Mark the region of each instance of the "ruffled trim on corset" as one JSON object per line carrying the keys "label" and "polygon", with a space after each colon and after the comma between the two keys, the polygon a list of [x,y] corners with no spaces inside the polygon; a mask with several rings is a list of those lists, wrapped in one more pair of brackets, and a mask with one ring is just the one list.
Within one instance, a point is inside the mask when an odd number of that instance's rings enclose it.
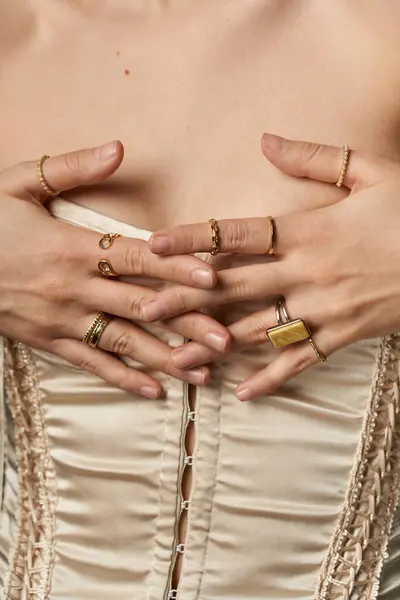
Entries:
{"label": "ruffled trim on corset", "polygon": [[400,465],[400,413],[399,378],[400,334],[383,337],[378,351],[376,371],[353,470],[346,497],[328,553],[323,565],[317,589],[316,600],[375,600],[378,596],[381,572],[384,560],[387,556],[388,541],[399,497]]}
{"label": "ruffled trim on corset", "polygon": [[52,569],[54,561],[54,542],[56,498],[55,493],[55,472],[50,456],[44,416],[40,395],[36,367],[31,351],[20,343],[12,344],[7,342],[5,352],[5,381],[7,396],[16,430],[16,447],[18,462],[19,494],[18,508],[18,528],[13,550],[4,584],[4,600],[21,600],[27,598],[31,600],[47,600],[49,596]]}

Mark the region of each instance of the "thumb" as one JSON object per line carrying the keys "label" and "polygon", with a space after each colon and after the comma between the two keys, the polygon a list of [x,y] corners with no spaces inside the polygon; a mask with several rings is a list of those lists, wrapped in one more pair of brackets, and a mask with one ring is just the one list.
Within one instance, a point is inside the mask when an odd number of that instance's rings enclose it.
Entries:
{"label": "thumb", "polygon": [[[286,174],[296,177],[303,177],[329,183],[337,183],[343,163],[344,148],[301,141],[295,141],[271,134],[265,133],[262,138],[261,144],[264,155],[271,163]],[[380,182],[385,176],[389,169],[393,169],[393,163],[380,155],[352,150],[351,149],[346,174],[343,185],[352,190],[356,187],[368,187]]]}
{"label": "thumb", "polygon": [[[101,182],[114,173],[122,163],[124,152],[123,144],[117,140],[98,147],[79,150],[48,158],[42,164],[42,171],[46,184],[54,191],[58,193],[80,186],[91,185]],[[22,197],[29,195],[42,203],[50,197],[41,183],[38,171],[38,164],[35,160],[18,164],[0,174],[0,189],[11,195]]]}

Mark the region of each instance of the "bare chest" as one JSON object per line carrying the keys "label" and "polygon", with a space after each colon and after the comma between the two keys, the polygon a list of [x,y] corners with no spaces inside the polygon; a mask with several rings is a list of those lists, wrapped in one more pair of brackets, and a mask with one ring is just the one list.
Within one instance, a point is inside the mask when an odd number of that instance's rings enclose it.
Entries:
{"label": "bare chest", "polygon": [[321,187],[284,178],[267,164],[260,151],[260,138],[264,130],[295,138],[371,149],[399,158],[400,76],[400,6],[390,1],[384,7],[375,0],[360,2],[276,2],[254,1],[246,4],[236,1],[207,2],[163,13],[142,12],[94,18],[92,13],[80,15],[63,8],[64,12],[33,13],[24,39],[10,44],[0,63],[0,167],[47,153],[58,153],[118,138],[126,145],[126,160],[108,189],[70,194],[71,199],[149,229],[179,222],[203,220],[210,216],[243,216],[283,212],[319,201]]}

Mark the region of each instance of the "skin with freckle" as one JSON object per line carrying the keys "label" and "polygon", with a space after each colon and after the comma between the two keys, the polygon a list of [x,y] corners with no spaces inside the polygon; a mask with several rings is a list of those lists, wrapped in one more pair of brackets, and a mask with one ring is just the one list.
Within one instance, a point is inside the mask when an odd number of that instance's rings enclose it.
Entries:
{"label": "skin with freckle", "polygon": [[[380,460],[391,460],[399,448],[382,451],[372,465],[373,452],[362,454],[363,429],[371,398],[383,398],[386,407],[396,395],[396,350],[373,339],[350,346],[258,402],[240,404],[234,394],[238,385],[274,359],[277,353],[265,344],[244,352],[236,348],[211,366],[211,380],[202,390],[155,371],[166,390],[166,400],[145,400],[102,383],[48,353],[35,350],[26,369],[35,373],[34,395],[20,402],[41,402],[41,438],[18,429],[20,479],[38,513],[24,512],[31,541],[18,541],[15,459],[6,456],[0,542],[0,588],[13,598],[17,568],[12,548],[20,559],[24,592],[43,584],[52,600],[145,599],[224,600],[344,600],[370,600],[381,559],[385,558],[379,600],[397,600],[400,594],[398,517],[388,556],[383,554],[396,501],[390,506]],[[0,0],[0,170],[23,161],[121,139],[126,157],[117,172],[105,183],[70,190],[48,207],[57,218],[104,233],[116,231],[122,222],[125,236],[147,239],[152,231],[181,224],[228,218],[277,216],[319,208],[343,199],[347,192],[330,184],[286,176],[263,157],[259,143],[263,132],[379,153],[395,161],[400,161],[400,3],[375,0],[208,0],[196,1],[86,0]],[[209,310],[225,326],[274,303],[270,297],[253,303],[239,302]],[[250,263],[252,256],[198,254],[221,270]],[[378,479],[384,494],[349,501],[351,489]],[[7,397],[14,420],[19,407],[11,388],[24,374],[10,367]],[[176,348],[186,340],[157,324],[154,334]],[[357,525],[344,534],[340,524],[351,522],[350,505],[359,509]],[[363,480],[354,480],[364,457],[371,469]],[[43,473],[37,482],[21,476],[24,459],[31,473]],[[372,543],[351,539],[361,531],[375,536]],[[29,443],[46,457],[33,450],[27,459],[20,449]],[[398,438],[398,431],[389,430],[378,443]],[[363,516],[373,509],[378,516],[364,523]],[[345,537],[349,544],[345,552],[338,546]],[[183,500],[190,500],[189,510],[180,508]],[[192,466],[184,463],[185,456],[194,457]],[[186,546],[183,553],[175,550],[180,542]]]}

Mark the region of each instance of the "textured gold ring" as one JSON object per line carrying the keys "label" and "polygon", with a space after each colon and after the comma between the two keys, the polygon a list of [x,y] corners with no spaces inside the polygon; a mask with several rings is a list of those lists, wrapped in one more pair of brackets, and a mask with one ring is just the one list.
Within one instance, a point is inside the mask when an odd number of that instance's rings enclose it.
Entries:
{"label": "textured gold ring", "polygon": [[308,340],[314,351],[320,361],[320,362],[324,363],[327,362],[327,358],[321,353],[315,344],[311,337]]}
{"label": "textured gold ring", "polygon": [[336,183],[336,187],[341,187],[343,184],[346,176],[348,165],[350,155],[350,151],[349,147],[346,143],[343,147],[343,154],[341,167],[339,177],[337,182]]}
{"label": "textured gold ring", "polygon": [[119,275],[114,269],[110,261],[105,259],[103,259],[98,262],[98,268],[103,276],[106,277],[118,277]]}
{"label": "textured gold ring", "polygon": [[211,218],[210,220],[209,218],[209,224],[211,228],[212,242],[212,247],[210,252],[212,256],[214,256],[218,254],[220,250],[220,236],[219,227],[217,222],[215,219]]}
{"label": "textured gold ring", "polygon": [[266,333],[268,338],[275,348],[280,348],[302,341],[309,339],[311,336],[311,331],[307,324],[301,318],[291,320],[289,316],[284,298],[280,298],[275,305],[275,313],[277,320],[277,325],[267,329]]}
{"label": "textured gold ring", "polygon": [[107,327],[111,320],[111,317],[102,312],[99,312],[86,332],[82,339],[84,343],[91,347],[96,348],[106,327]]}
{"label": "textured gold ring", "polygon": [[276,237],[276,224],[275,220],[272,216],[268,216],[267,219],[269,220],[270,230],[270,236],[269,247],[267,251],[268,256],[269,255],[273,255],[275,253]]}
{"label": "textured gold ring", "polygon": [[41,186],[48,196],[53,197],[57,196],[60,192],[55,191],[49,184],[44,174],[43,169],[44,162],[50,157],[48,155],[44,155],[37,160],[36,167],[36,174],[39,182]]}

